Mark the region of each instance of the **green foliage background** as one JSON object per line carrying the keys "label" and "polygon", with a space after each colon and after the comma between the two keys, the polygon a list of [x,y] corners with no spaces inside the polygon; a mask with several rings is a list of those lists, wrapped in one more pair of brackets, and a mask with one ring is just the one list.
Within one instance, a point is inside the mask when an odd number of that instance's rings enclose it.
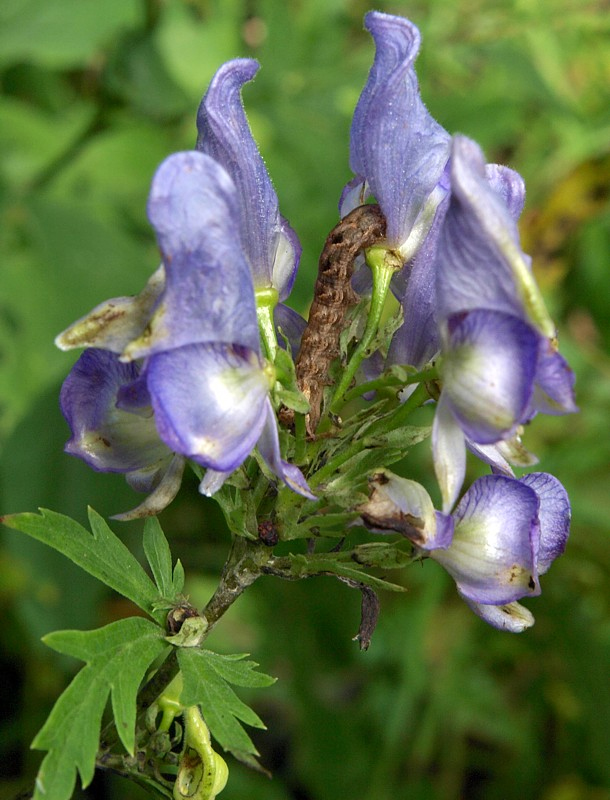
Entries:
{"label": "green foliage background", "polygon": [[[566,486],[573,502],[573,530],[567,553],[543,580],[543,595],[529,604],[538,622],[529,633],[514,637],[489,629],[460,602],[449,579],[432,563],[405,571],[406,596],[384,597],[380,623],[367,654],[350,641],[358,629],[359,595],[325,577],[294,585],[263,578],[231,610],[208,644],[221,651],[250,651],[264,670],[281,678],[255,707],[270,729],[256,738],[263,762],[275,773],[272,782],[234,763],[223,799],[334,800],[341,798],[432,800],[607,800],[610,796],[610,626],[609,622],[610,334],[609,204],[610,152],[610,21],[605,3],[580,0],[378,0],[376,8],[410,16],[424,34],[418,69],[424,100],[445,128],[477,138],[489,157],[520,170],[529,189],[521,233],[560,329],[562,349],[577,373],[579,417],[537,419],[525,442]],[[46,506],[84,521],[88,502],[105,516],[136,504],[119,476],[97,475],[61,451],[68,432],[56,406],[59,386],[75,357],[54,350],[53,336],[103,298],[138,292],[159,260],[144,212],[154,168],[172,151],[193,147],[196,106],[218,64],[235,56],[256,56],[264,67],[243,93],[250,120],[287,216],[299,233],[305,249],[293,304],[306,311],[321,243],[337,219],[337,196],[348,177],[348,125],[373,56],[373,43],[362,28],[365,0],[2,0],[0,15],[0,507],[3,514]],[[95,627],[134,612],[61,557],[15,532],[2,530],[0,558],[0,798],[13,797],[35,774],[40,756],[27,748],[76,664],[43,648],[39,638],[51,629]],[[191,600],[202,606],[212,591],[229,545],[219,513],[191,484],[162,518],[175,555],[185,564]],[[82,798],[141,798],[140,790],[101,775]],[[424,445],[405,468],[425,480],[431,465]],[[126,543],[140,553],[141,525],[123,525]]]}

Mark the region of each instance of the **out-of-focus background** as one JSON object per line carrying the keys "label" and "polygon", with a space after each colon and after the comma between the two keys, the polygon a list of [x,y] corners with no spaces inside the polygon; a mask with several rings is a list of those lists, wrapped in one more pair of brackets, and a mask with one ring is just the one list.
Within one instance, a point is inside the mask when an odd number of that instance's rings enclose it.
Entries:
{"label": "out-of-focus background", "polygon": [[[522,173],[529,187],[521,234],[559,328],[562,350],[577,373],[579,416],[536,419],[524,441],[540,457],[540,468],[558,475],[573,499],[573,529],[567,552],[543,579],[543,595],[527,604],[538,620],[533,630],[516,637],[489,629],[459,601],[451,580],[430,561],[401,575],[409,594],[382,598],[382,616],[368,653],[360,653],[352,639],[358,628],[360,595],[326,577],[290,585],[263,578],[232,608],[209,645],[220,650],[250,652],[279,682],[252,699],[270,729],[255,738],[265,764],[275,773],[272,782],[233,762],[225,800],[391,800],[607,800],[610,796],[610,535],[610,263],[610,16],[604,0],[417,0],[391,3],[377,0],[376,8],[409,16],[421,29],[424,43],[417,64],[423,98],[443,127],[478,139],[490,160],[508,164]],[[305,250],[293,305],[306,311],[321,244],[336,220],[338,195],[348,177],[348,133],[353,110],[373,58],[373,42],[362,28],[366,0],[4,0],[0,7],[0,506],[3,513],[48,507],[84,520],[87,503],[106,516],[138,503],[120,476],[98,475],[61,451],[68,432],[56,404],[61,382],[76,356],[54,350],[53,336],[103,298],[138,292],[159,261],[144,209],[152,173],[166,154],[194,146],[196,107],[216,67],[235,56],[256,56],[263,68],[243,94],[249,118],[280,197],[281,209],[300,235]],[[0,798],[11,798],[34,776],[41,756],[27,747],[77,665],[45,649],[39,638],[51,629],[95,627],[134,611],[54,553],[10,530],[0,532]],[[210,595],[227,551],[228,538],[215,505],[198,496],[194,481],[162,518],[175,555],[186,565],[191,599],[201,606]],[[102,774],[80,798],[143,798],[138,788]],[[426,444],[404,468],[424,477],[431,469]],[[137,552],[142,526],[113,524]]]}

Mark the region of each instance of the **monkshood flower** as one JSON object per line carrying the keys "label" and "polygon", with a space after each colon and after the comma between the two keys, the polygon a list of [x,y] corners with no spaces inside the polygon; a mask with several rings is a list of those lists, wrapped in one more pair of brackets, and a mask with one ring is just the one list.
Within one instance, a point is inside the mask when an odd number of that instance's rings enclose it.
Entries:
{"label": "monkshood flower", "polygon": [[[224,167],[236,186],[239,224],[235,233],[239,236],[244,254],[250,269],[260,324],[266,345],[272,350],[276,334],[267,326],[272,315],[296,352],[305,322],[298,314],[279,301],[286,299],[294,282],[302,248],[295,233],[279,212],[278,199],[249,127],[241,99],[241,89],[244,83],[252,79],[258,69],[258,63],[250,59],[236,59],[223,64],[213,78],[199,108],[197,119],[197,149],[207,154]],[[55,342],[63,349],[86,346],[108,349],[120,354],[128,343],[141,335],[165,286],[165,270],[162,264],[141,294],[135,297],[114,298],[101,304],[59,336]]]}
{"label": "monkshood flower", "polygon": [[200,105],[197,117],[197,149],[207,154],[224,167],[236,185],[240,217],[241,242],[251,273],[260,317],[268,307],[274,310],[275,321],[287,335],[293,331],[299,336],[305,324],[298,314],[282,303],[276,307],[277,300],[284,301],[292,289],[301,253],[301,246],[295,232],[280,214],[278,199],[255,141],[252,136],[242,103],[241,90],[244,84],[253,79],[260,65],[253,59],[236,59],[226,63],[216,72]]}
{"label": "monkshood flower", "polygon": [[500,475],[488,475],[476,480],[464,495],[452,515],[447,515],[434,510],[430,497],[421,485],[385,470],[372,477],[370,501],[359,508],[363,522],[372,530],[385,533],[396,531],[409,538],[418,549],[441,564],[454,579],[460,595],[475,613],[495,627],[513,632],[520,632],[534,623],[532,614],[518,602],[521,598],[540,594],[539,576],[546,572],[555,558],[564,551],[569,532],[570,506],[565,490],[557,479],[547,473],[532,473],[518,480]]}
{"label": "monkshood flower", "polygon": [[[130,384],[119,381],[116,403],[133,397],[131,411],[145,396],[149,401],[159,439],[170,450],[207,468],[200,490],[212,495],[257,445],[262,458],[276,475],[294,490],[306,496],[312,496],[299,469],[280,458],[277,423],[268,392],[275,381],[272,368],[262,359],[251,269],[240,242],[241,216],[235,184],[222,166],[206,154],[194,151],[173,154],[157,169],[149,195],[148,215],[156,233],[163,260],[163,282],[148,290],[155,300],[136,298],[132,306],[117,304],[116,309],[128,320],[118,327],[98,325],[102,315],[111,316],[107,303],[57,338],[60,346],[72,346],[80,331],[93,330],[94,344],[110,342],[123,363],[141,362],[140,371]],[[95,392],[95,381],[79,383],[83,392]],[[73,391],[70,396],[75,408],[86,406]],[[75,426],[75,415],[64,409]]]}
{"label": "monkshood flower", "polygon": [[407,19],[378,12],[369,12],[365,17],[365,27],[373,36],[376,46],[374,63],[355,110],[351,129],[350,166],[356,177],[345,188],[341,202],[342,216],[373,194],[387,220],[387,242],[407,262],[423,239],[433,220],[436,208],[446,193],[440,183],[449,157],[450,136],[431,116],[421,100],[414,64],[420,45],[419,30]]}
{"label": "monkshood flower", "polygon": [[135,490],[149,494],[144,503],[129,512],[116,516],[120,519],[130,519],[159,512],[173,500],[180,487],[185,461],[183,457],[173,452],[163,443],[158,434],[148,393],[139,381],[139,367],[134,363],[121,363],[117,355],[105,350],[89,348],[80,356],[63,384],[60,395],[60,406],[72,434],[65,447],[65,451],[82,459],[96,471],[124,473],[128,484]]}
{"label": "monkshood flower", "polygon": [[529,258],[521,251],[516,221],[523,202],[522,182],[516,173],[498,168],[491,171],[477,145],[464,137],[454,137],[450,165],[451,197],[438,237],[435,271],[436,313],[440,340],[442,389],[433,426],[433,447],[435,466],[443,494],[445,512],[453,506],[463,482],[466,443],[483,447],[510,439],[538,412],[561,414],[577,411],[573,395],[574,377],[562,356],[556,350],[555,329],[533,278]]}
{"label": "monkshood flower", "polygon": [[[435,264],[438,236],[448,203],[449,179],[447,166],[450,155],[451,137],[430,115],[421,99],[414,65],[421,39],[418,29],[408,19],[378,12],[369,12],[365,18],[365,27],[373,36],[376,48],[374,61],[354,114],[350,142],[350,165],[356,176],[345,188],[339,204],[342,216],[373,194],[387,221],[387,246],[403,269],[394,276],[392,287],[403,307],[405,323],[393,340],[387,364],[404,364],[423,368],[438,351],[439,345],[435,293]],[[370,278],[357,274],[358,288],[362,289]]]}

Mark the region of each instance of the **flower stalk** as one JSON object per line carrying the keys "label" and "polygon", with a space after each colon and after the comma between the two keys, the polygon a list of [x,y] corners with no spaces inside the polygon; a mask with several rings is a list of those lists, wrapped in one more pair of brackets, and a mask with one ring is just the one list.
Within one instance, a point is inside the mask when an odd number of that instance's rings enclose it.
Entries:
{"label": "flower stalk", "polygon": [[369,311],[364,332],[360,341],[351,357],[345,370],[337,386],[330,404],[330,412],[338,414],[345,401],[345,395],[351,384],[359,368],[366,357],[371,355],[370,348],[379,328],[392,277],[402,266],[402,262],[398,255],[386,247],[380,246],[373,246],[365,250],[365,259],[372,272],[373,280],[373,288]]}

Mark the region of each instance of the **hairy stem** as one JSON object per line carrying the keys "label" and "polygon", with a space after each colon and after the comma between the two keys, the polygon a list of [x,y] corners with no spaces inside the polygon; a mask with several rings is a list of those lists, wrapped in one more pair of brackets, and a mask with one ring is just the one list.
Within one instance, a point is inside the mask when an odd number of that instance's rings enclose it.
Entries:
{"label": "hairy stem", "polygon": [[206,619],[208,626],[206,633],[206,638],[219,620],[235,601],[262,573],[262,568],[269,558],[269,550],[263,545],[248,540],[238,535],[234,540],[232,548],[224,567],[218,587],[202,612],[202,616]]}

